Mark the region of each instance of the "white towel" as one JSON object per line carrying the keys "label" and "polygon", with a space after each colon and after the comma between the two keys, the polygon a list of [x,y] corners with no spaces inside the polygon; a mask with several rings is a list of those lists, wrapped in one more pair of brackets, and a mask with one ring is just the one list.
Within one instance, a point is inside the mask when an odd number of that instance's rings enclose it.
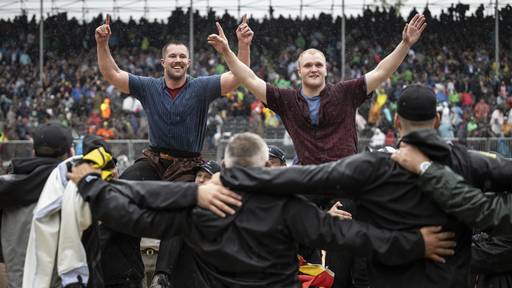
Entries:
{"label": "white towel", "polygon": [[85,251],[81,241],[82,232],[90,226],[92,220],[89,206],[77,192],[77,188],[75,184],[67,179],[67,163],[78,160],[82,157],[72,157],[59,164],[51,173],[44,187],[35,209],[32,223],[24,268],[23,288],[49,288],[55,265],[58,273],[61,278],[63,286],[76,282],[87,283],[89,275]]}

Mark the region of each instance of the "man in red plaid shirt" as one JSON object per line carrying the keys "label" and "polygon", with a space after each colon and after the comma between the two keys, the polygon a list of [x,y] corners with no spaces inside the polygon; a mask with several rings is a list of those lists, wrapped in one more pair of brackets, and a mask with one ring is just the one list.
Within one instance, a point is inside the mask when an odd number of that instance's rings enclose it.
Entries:
{"label": "man in red plaid shirt", "polygon": [[425,16],[417,14],[405,25],[402,35],[402,40],[394,50],[378,64],[376,68],[357,79],[343,81],[333,84],[327,84],[325,80],[327,72],[325,55],[321,51],[314,49],[308,49],[301,53],[298,59],[298,73],[302,81],[302,87],[298,89],[284,89],[275,87],[258,78],[252,70],[240,61],[230,49],[226,38],[219,24],[217,24],[219,33],[210,35],[208,41],[217,51],[223,55],[230,70],[255,96],[280,116],[293,141],[300,165],[317,164],[333,161],[357,153],[357,137],[355,125],[356,110],[365,100],[369,99],[373,91],[393,74],[408,54],[410,47],[418,41],[426,26]]}

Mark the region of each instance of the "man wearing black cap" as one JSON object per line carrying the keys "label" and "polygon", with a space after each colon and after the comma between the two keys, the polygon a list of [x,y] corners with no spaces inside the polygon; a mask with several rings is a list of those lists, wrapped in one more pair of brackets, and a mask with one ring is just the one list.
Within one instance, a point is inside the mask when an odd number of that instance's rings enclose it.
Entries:
{"label": "man wearing black cap", "polygon": [[212,175],[221,171],[221,168],[219,164],[215,161],[210,160],[212,161],[207,161],[199,166],[198,172],[196,174],[195,183],[200,185],[203,184],[207,183],[212,177]]}
{"label": "man wearing black cap", "polygon": [[286,155],[283,150],[282,150],[278,147],[274,145],[268,145],[269,157],[269,161],[271,165],[271,167],[285,167],[287,166],[285,156],[286,158]]}
{"label": "man wearing black cap", "polygon": [[[374,152],[354,155],[341,160],[316,166],[294,167],[283,169],[257,169],[239,168],[227,169],[222,172],[221,180],[225,186],[235,189],[251,190],[256,188],[260,192],[285,194],[306,193],[322,193],[335,189],[334,195],[338,197],[351,197],[358,203],[359,220],[368,222],[378,227],[393,230],[406,230],[428,225],[440,225],[446,230],[455,232],[457,244],[454,256],[448,258],[443,266],[430,261],[418,261],[401,266],[388,266],[375,258],[368,261],[370,281],[370,287],[410,287],[416,283],[421,283],[423,287],[468,287],[469,269],[471,254],[471,228],[442,211],[430,197],[419,191],[416,184],[417,176],[405,170],[391,160],[389,152]],[[446,142],[438,136],[435,129],[439,124],[439,118],[436,112],[436,99],[434,93],[428,88],[418,85],[412,85],[403,90],[398,103],[398,112],[395,123],[400,132],[402,142],[414,144],[431,159],[447,165],[464,177],[470,183],[479,187],[491,179],[496,180],[500,175],[491,169],[492,159],[476,153],[470,153],[463,147]]]}
{"label": "man wearing black cap", "polygon": [[[23,271],[32,218],[32,213],[47,179],[54,168],[63,160],[73,155],[71,130],[57,123],[49,123],[38,126],[32,134],[34,157],[18,158],[13,158],[8,170],[8,174],[0,177],[0,208],[2,212],[1,239],[3,252],[7,269],[8,287],[22,287]],[[60,287],[59,283],[53,283],[53,287]]]}

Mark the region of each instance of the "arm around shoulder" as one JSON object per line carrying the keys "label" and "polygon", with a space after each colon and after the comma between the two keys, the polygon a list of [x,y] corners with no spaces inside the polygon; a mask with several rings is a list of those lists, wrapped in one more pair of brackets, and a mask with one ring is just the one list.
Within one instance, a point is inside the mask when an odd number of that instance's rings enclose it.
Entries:
{"label": "arm around shoulder", "polygon": [[92,214],[95,220],[99,220],[110,228],[120,232],[139,237],[148,237],[160,239],[167,239],[186,232],[187,220],[189,209],[158,210],[147,208],[142,208],[136,204],[121,191],[116,187],[100,179],[98,174],[90,174],[81,180],[78,185],[78,191],[85,201],[89,202]]}
{"label": "arm around shoulder", "polygon": [[399,265],[424,258],[424,242],[420,233],[411,231],[403,231],[399,232],[383,230],[368,224],[352,220],[341,220],[322,211],[306,200],[298,198],[295,198],[290,200],[285,209],[285,218],[293,236],[298,241],[309,246],[325,249],[335,249],[346,248],[353,249],[359,256],[369,256],[369,254],[373,254],[386,264],[391,265]]}
{"label": "arm around shoulder", "polygon": [[480,189],[473,187],[466,183],[463,178],[447,167],[433,163],[419,178],[419,186],[435,200],[445,212],[453,215],[462,222],[471,227],[483,230],[488,230],[494,235],[512,235],[512,194],[508,193],[499,193],[493,198],[487,197]]}

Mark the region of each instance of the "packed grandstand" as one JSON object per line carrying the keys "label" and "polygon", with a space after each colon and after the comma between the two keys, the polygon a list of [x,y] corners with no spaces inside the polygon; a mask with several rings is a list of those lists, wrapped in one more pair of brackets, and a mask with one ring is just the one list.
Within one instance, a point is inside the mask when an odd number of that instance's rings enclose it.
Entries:
{"label": "packed grandstand", "polygon": [[[26,15],[0,20],[0,117],[2,140],[29,140],[34,127],[51,119],[72,127],[74,135],[97,134],[107,139],[147,139],[148,129],[146,117],[140,103],[130,95],[122,94],[102,78],[97,68],[94,29],[104,21],[102,14],[87,22],[68,17],[65,12],[45,18],[45,54],[44,79],[41,86],[37,67],[39,48],[37,19]],[[356,121],[360,138],[374,139],[379,144],[393,143],[397,136],[393,124],[397,97],[405,85],[419,82],[434,89],[442,116],[442,124],[438,131],[445,138],[465,139],[469,137],[508,137],[512,135],[512,50],[510,39],[512,35],[512,5],[501,8],[501,65],[498,74],[494,62],[494,23],[494,16],[485,16],[483,4],[470,15],[466,5],[454,5],[437,15],[431,15],[428,6],[421,11],[427,19],[429,33],[413,48],[400,68],[374,95],[373,99],[360,107]],[[325,51],[328,64],[328,82],[340,80],[340,18],[322,13],[318,17],[286,18],[282,16],[260,19],[250,19],[249,23],[256,35],[253,42],[251,67],[261,78],[281,88],[300,86],[295,59],[301,51],[310,47]],[[162,73],[160,62],[160,45],[170,39],[188,42],[188,11],[177,8],[167,20],[132,19],[128,21],[116,20],[112,23],[113,35],[110,42],[112,53],[121,68],[135,74],[159,77]],[[356,78],[371,70],[399,42],[400,32],[406,20],[419,11],[413,9],[405,19],[392,9],[366,7],[360,16],[348,17],[346,23],[346,78]],[[206,149],[214,149],[221,135],[227,132],[253,131],[268,139],[281,139],[285,133],[278,116],[267,108],[244,88],[240,87],[212,104],[210,108]],[[219,56],[206,42],[207,35],[216,31],[214,21],[219,19],[232,40],[238,20],[227,12],[220,14],[213,11],[204,16],[196,12],[194,22],[197,27],[207,27],[195,31],[195,59],[190,73],[194,76],[224,73],[228,68]]]}

